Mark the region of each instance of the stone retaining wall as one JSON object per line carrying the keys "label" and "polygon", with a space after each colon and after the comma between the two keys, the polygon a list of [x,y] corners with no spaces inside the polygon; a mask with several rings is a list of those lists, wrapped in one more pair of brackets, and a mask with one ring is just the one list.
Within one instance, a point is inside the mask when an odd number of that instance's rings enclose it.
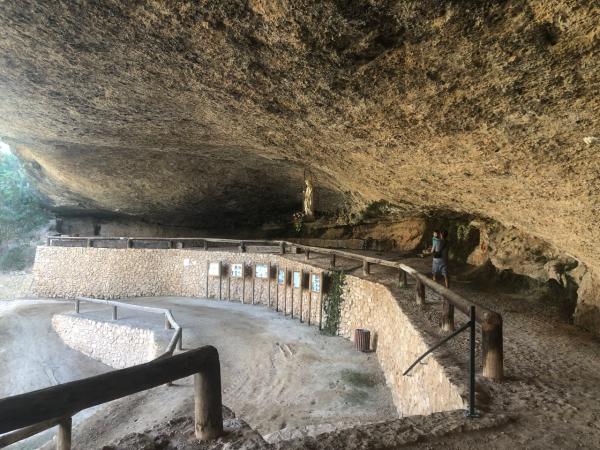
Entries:
{"label": "stone retaining wall", "polygon": [[[309,273],[321,273],[322,269],[279,255],[179,249],[120,249],[40,246],[37,252],[34,268],[35,290],[40,296],[72,298],[78,296],[88,296],[100,298],[115,298],[149,296],[181,296],[219,298],[240,302],[244,291],[244,302],[269,305],[303,320],[317,326],[322,315],[322,300],[321,294],[277,284],[275,275],[276,269]],[[419,330],[418,323],[403,311],[391,292],[383,285],[349,275],[346,279],[340,334],[351,340],[354,328],[368,328],[372,334],[374,347],[400,415],[426,414],[463,407],[462,388],[450,380],[448,367],[442,365],[434,353],[408,377],[402,377],[402,371],[427,349],[427,340]],[[270,263],[274,271],[270,280],[235,279],[225,276],[220,280],[216,277],[209,277],[207,290],[207,263],[222,261],[225,267],[243,261],[249,268],[256,263]]]}
{"label": "stone retaining wall", "polygon": [[151,361],[162,354],[166,346],[164,336],[151,329],[133,325],[126,320],[121,320],[114,322],[95,317],[86,317],[74,314],[55,314],[52,319],[53,328],[65,343],[70,347],[92,358],[117,369],[124,368]]}
{"label": "stone retaining wall", "polygon": [[352,276],[346,276],[342,308],[342,318],[340,326],[340,334],[348,339],[353,338],[354,330],[358,328],[365,328],[371,330],[371,341],[389,386],[393,386],[394,403],[401,415],[427,414],[465,407],[459,389],[449,379],[443,366],[433,357],[428,357],[407,376],[401,374],[421,355],[428,349],[427,340],[410,319],[401,309],[393,295],[386,286]]}

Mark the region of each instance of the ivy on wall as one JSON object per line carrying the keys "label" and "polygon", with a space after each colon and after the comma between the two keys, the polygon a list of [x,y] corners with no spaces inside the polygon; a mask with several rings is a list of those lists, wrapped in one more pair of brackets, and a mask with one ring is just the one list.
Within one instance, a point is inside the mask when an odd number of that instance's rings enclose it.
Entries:
{"label": "ivy on wall", "polygon": [[343,294],[343,290],[345,282],[345,274],[343,270],[341,271],[334,271],[331,276],[329,292],[325,298],[324,306],[325,316],[325,320],[322,332],[328,335],[333,336],[337,335],[341,319],[341,307],[344,301]]}

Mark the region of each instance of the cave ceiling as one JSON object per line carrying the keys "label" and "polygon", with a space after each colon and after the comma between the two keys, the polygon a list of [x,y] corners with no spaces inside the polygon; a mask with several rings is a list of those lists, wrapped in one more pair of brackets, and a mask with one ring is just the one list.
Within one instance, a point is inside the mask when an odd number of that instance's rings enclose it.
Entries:
{"label": "cave ceiling", "polygon": [[0,138],[16,151],[45,200],[58,211],[71,214],[119,214],[166,222],[215,226],[227,222],[256,223],[299,210],[305,171],[314,178],[317,210],[324,214],[359,211],[370,203],[383,200],[411,213],[446,210],[487,218],[525,230],[582,259],[592,260],[598,240],[600,145],[592,138],[600,136],[600,15],[598,3],[585,0],[430,1],[306,1],[262,0],[226,1],[0,1]]}

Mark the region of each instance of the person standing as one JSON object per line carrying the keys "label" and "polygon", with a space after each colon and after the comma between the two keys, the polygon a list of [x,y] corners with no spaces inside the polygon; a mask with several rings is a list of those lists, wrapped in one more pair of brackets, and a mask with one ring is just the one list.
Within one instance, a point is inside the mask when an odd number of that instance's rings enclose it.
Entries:
{"label": "person standing", "polygon": [[448,234],[447,230],[442,230],[439,239],[433,241],[432,251],[433,255],[432,266],[432,279],[437,282],[437,275],[439,274],[443,276],[446,288],[449,288],[448,263],[448,251],[449,249]]}

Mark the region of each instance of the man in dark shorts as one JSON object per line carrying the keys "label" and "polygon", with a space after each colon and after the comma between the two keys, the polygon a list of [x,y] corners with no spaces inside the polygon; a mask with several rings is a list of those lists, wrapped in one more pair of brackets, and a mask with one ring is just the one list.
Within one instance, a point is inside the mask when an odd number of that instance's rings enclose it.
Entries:
{"label": "man in dark shorts", "polygon": [[449,285],[449,281],[447,265],[448,263],[448,234],[447,230],[442,230],[440,236],[440,240],[434,241],[432,249],[433,256],[432,265],[432,279],[437,282],[437,275],[440,274],[444,277],[445,285],[448,289]]}

